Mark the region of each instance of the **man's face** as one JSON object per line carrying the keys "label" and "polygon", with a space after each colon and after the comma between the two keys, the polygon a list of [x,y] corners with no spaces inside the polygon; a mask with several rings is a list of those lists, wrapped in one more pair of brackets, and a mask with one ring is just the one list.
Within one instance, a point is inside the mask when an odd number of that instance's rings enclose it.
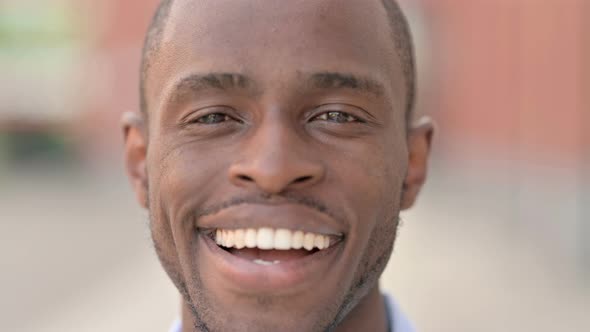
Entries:
{"label": "man's face", "polygon": [[152,61],[146,85],[149,121],[143,134],[134,127],[128,135],[128,163],[141,201],[150,210],[152,237],[164,267],[193,310],[195,325],[212,330],[319,331],[334,325],[374,287],[389,258],[394,241],[403,195],[402,188],[412,167],[405,116],[406,94],[404,78],[385,11],[379,1],[342,0],[260,1],[178,1],[172,8],[159,53]]}

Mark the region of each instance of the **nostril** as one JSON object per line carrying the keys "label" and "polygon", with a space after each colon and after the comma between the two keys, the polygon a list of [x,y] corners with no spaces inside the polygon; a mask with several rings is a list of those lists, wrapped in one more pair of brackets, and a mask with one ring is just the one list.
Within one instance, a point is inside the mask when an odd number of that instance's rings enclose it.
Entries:
{"label": "nostril", "polygon": [[311,177],[313,176],[302,176],[304,177],[300,177],[294,180],[293,183],[300,183],[305,182],[313,178]]}
{"label": "nostril", "polygon": [[246,175],[239,175],[238,178],[239,179],[243,181],[253,182],[253,179],[250,177]]}

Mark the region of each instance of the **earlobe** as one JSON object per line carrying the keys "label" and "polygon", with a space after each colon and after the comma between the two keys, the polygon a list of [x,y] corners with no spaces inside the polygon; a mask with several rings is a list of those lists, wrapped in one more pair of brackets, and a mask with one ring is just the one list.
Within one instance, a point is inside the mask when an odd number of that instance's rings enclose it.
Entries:
{"label": "earlobe", "polygon": [[430,153],[432,139],[434,132],[434,125],[431,119],[427,117],[422,117],[410,128],[410,132],[408,136],[408,150],[409,156],[408,169],[403,186],[401,209],[404,210],[411,208],[414,204],[419,193],[426,179],[427,175],[428,158]]}
{"label": "earlobe", "polygon": [[125,112],[122,117],[122,126],[125,143],[125,159],[127,174],[135,191],[137,199],[141,206],[148,209],[148,185],[146,159],[147,157],[147,138],[144,118],[140,114],[129,112]]}

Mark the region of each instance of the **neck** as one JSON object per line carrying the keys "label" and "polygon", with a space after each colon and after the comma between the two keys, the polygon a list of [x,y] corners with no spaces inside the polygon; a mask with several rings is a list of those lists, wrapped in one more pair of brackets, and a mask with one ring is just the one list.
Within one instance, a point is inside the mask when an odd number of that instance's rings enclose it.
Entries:
{"label": "neck", "polygon": [[[336,332],[376,331],[384,332],[388,331],[388,324],[386,310],[383,297],[377,285],[357,304],[336,329]],[[195,329],[194,318],[190,309],[183,300],[182,302],[182,332],[202,332]]]}
{"label": "neck", "polygon": [[356,306],[346,317],[336,329],[336,332],[372,331],[380,331],[384,332],[388,331],[388,323],[385,304],[378,286],[375,286]]}

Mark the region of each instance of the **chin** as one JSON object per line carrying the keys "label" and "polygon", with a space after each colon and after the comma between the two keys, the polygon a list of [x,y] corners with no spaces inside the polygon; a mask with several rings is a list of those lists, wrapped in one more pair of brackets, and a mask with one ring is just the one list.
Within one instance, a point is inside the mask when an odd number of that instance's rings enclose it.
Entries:
{"label": "chin", "polygon": [[[331,326],[335,326],[334,321],[338,314],[340,306],[336,303],[314,303],[313,299],[307,299],[307,304],[301,299],[295,300],[287,298],[266,297],[262,296],[257,298],[224,298],[213,296],[215,300],[210,299],[210,296],[205,296],[204,292],[198,292],[191,297],[197,300],[195,305],[191,305],[191,313],[194,325],[205,331],[258,331],[262,332],[273,331],[297,332],[306,331],[325,331]],[[315,293],[310,289],[310,294]]]}

